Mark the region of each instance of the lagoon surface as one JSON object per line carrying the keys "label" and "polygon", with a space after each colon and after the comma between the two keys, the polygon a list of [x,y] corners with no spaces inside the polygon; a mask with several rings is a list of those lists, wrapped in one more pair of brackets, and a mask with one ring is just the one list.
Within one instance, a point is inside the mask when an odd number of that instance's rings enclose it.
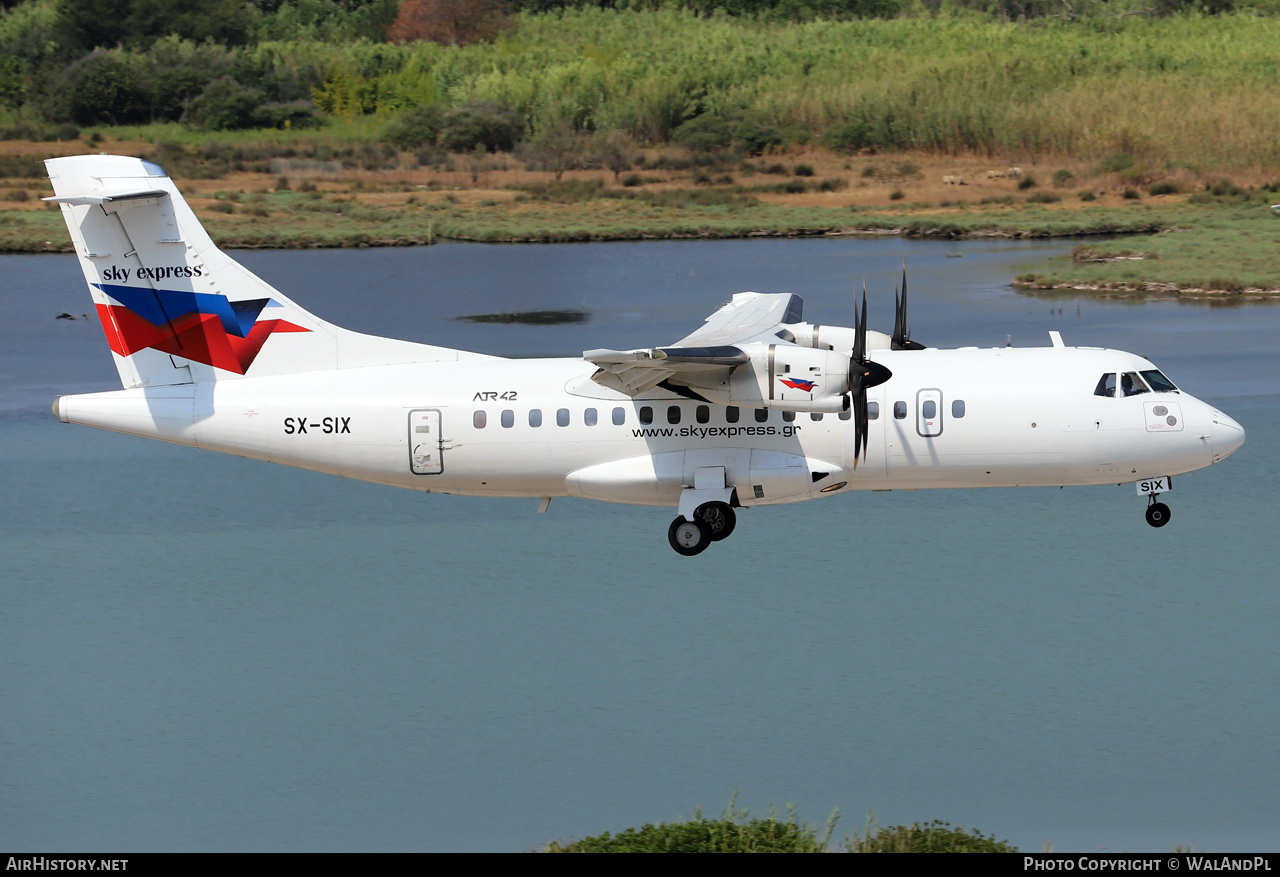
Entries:
{"label": "lagoon surface", "polygon": [[[1222,464],[1176,479],[1169,527],[1149,529],[1133,487],[875,493],[741,513],[734,538],[696,558],[679,558],[665,542],[670,512],[559,499],[540,517],[535,502],[422,495],[61,424],[48,411],[53,395],[119,387],[97,320],[54,320],[91,309],[75,260],[62,256],[0,256],[0,848],[43,852],[181,850],[511,850],[725,809],[731,797],[758,816],[792,803],[815,824],[839,807],[837,838],[879,824],[942,819],[1004,837],[1025,850],[1272,851],[1280,847],[1280,589],[1274,561],[1280,450],[1280,307],[1021,297],[1008,280],[1067,252],[1071,244],[835,239],[519,246],[447,244],[415,249],[236,253],[236,257],[314,313],[352,329],[519,357],[672,343],[738,290],[799,292],[811,322],[852,324],[853,287],[868,279],[872,328],[891,329],[893,276],[908,260],[913,338],[935,346],[1045,345],[1053,328],[1071,345],[1115,346],[1149,356],[1182,388],[1223,408],[1249,431],[1246,446]],[[458,320],[468,315],[557,310],[581,313],[580,322],[540,325]]]}

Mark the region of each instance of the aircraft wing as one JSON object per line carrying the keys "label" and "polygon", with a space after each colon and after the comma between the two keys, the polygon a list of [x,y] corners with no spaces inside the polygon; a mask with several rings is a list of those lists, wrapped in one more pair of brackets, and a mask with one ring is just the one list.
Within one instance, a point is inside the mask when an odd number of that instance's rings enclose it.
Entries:
{"label": "aircraft wing", "polygon": [[788,343],[774,336],[785,325],[802,320],[802,298],[793,294],[765,294],[746,292],[735,294],[731,300],[708,317],[703,326],[668,347],[658,347],[645,350],[621,351],[598,349],[584,352],[584,358],[599,367],[591,379],[602,385],[632,396],[657,386],[682,394],[702,398],[696,390],[725,384],[733,369],[750,362],[751,356],[739,346],[765,338],[774,343]]}

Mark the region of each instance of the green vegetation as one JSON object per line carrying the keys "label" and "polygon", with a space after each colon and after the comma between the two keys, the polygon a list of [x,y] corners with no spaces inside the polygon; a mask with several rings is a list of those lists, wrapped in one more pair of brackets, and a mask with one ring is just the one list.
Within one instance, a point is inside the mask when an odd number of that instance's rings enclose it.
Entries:
{"label": "green vegetation", "polygon": [[896,826],[880,828],[873,832],[869,827],[864,837],[846,842],[846,851],[860,853],[1013,853],[1019,851],[1006,840],[997,841],[994,835],[986,836],[976,830],[967,830],[963,827],[953,827],[948,823],[936,820],[927,824],[914,823],[909,826]]}
{"label": "green vegetation", "polygon": [[[206,191],[192,202],[217,239],[227,246],[351,246],[429,243],[436,240],[533,241],[889,232],[922,237],[1148,235],[1123,247],[1148,256],[1099,262],[1120,245],[1096,245],[1088,258],[1019,282],[1029,289],[1098,288],[1108,292],[1280,290],[1269,199],[1280,187],[1255,185],[1280,171],[1280,55],[1280,0],[1083,0],[1068,7],[1044,0],[512,0],[320,0],[9,0],[0,13],[0,140],[26,140],[41,146],[0,145],[0,248],[15,251],[65,250],[59,214],[43,208],[40,156],[106,149],[144,154]],[[967,167],[963,184],[943,161]],[[956,184],[939,202],[942,174]]]}
{"label": "green vegetation", "polygon": [[[832,3],[817,21],[797,7],[764,4],[780,14],[698,17],[701,6],[605,9],[589,5],[547,13],[519,12],[491,41],[457,45],[384,42],[395,2],[223,0],[188,8],[172,0],[27,0],[0,14],[0,108],[16,124],[106,126],[177,122],[197,130],[334,126],[369,117],[372,137],[412,108],[500,108],[524,140],[558,123],[579,131],[620,131],[643,145],[683,141],[692,149],[733,148],[756,154],[818,139],[833,149],[1000,155],[1068,155],[1099,163],[1102,170],[1280,166],[1277,40],[1280,22],[1262,2],[1244,12],[1212,16],[1193,10],[1162,17],[1110,14],[1109,7],[1073,20],[1006,21],[1006,3],[980,12],[951,7],[935,14],[905,3],[898,18],[869,17],[861,6]],[[1036,14],[1028,2],[1013,17]]]}
{"label": "green vegetation", "polygon": [[791,814],[785,822],[775,818],[755,819],[731,812],[714,821],[697,815],[690,821],[657,825],[647,824],[640,829],[629,828],[615,836],[608,832],[566,844],[552,842],[543,851],[552,853],[818,853],[827,851],[829,836],[820,840],[813,828],[796,822]]}
{"label": "green vegetation", "polygon": [[1229,300],[1261,295],[1276,295],[1280,287],[1280,217],[1266,208],[1264,198],[1256,196],[1248,203],[1190,206],[1165,216],[1169,223],[1163,233],[1132,236],[1120,240],[1076,246],[1069,262],[1046,273],[1019,276],[1014,284],[1023,290],[1044,292],[1085,290],[1124,295],[1135,293],[1190,296]]}
{"label": "green vegetation", "polygon": [[[542,851],[557,853],[828,853],[839,814],[833,813],[820,837],[817,829],[798,820],[792,809],[784,822],[772,815],[766,819],[752,818],[744,811],[736,811],[732,805],[719,819],[707,819],[698,812],[692,820],[630,828],[616,835],[606,833],[568,843],[552,842]],[[859,853],[982,853],[1017,852],[1017,848],[994,837],[939,821],[929,823],[876,828],[869,822],[864,836],[847,839],[842,845],[843,851]]]}

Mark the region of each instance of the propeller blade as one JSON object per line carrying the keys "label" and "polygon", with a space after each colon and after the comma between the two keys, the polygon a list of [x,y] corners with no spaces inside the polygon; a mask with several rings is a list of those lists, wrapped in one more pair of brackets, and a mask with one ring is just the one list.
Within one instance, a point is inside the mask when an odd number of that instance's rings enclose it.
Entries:
{"label": "propeller blade", "polygon": [[923,350],[925,346],[910,340],[910,330],[907,324],[907,279],[905,262],[904,260],[901,290],[901,299],[898,298],[897,286],[895,282],[895,322],[893,334],[891,338],[891,348],[895,350]]}

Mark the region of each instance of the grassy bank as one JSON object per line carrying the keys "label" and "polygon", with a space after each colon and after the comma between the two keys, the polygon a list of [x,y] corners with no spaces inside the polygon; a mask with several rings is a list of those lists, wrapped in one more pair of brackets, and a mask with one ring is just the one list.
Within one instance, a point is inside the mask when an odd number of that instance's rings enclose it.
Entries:
{"label": "grassy bank", "polygon": [[[216,150],[195,151],[128,141],[99,144],[110,152],[150,155],[171,163],[180,188],[217,242],[231,248],[293,248],[422,245],[439,241],[532,242],[820,235],[889,234],[938,239],[985,237],[1098,237],[1049,272],[1017,278],[1017,285],[1031,292],[1082,291],[1110,295],[1280,296],[1280,219],[1268,208],[1277,187],[1260,176],[1235,182],[1181,172],[1179,185],[1135,181],[1131,173],[1075,161],[1037,159],[1014,178],[984,159],[926,155],[849,157],[814,148],[756,159],[721,157],[694,161],[681,151],[648,151],[638,170],[623,176],[600,170],[567,172],[560,182],[509,157],[488,156],[477,166],[458,155],[439,167],[412,166],[394,153],[363,170],[358,162],[260,158],[281,147],[256,143],[239,161]],[[38,200],[52,191],[38,174],[40,153],[86,151],[82,143],[10,144],[0,163],[14,175],[0,182],[0,250],[11,252],[68,252],[71,247],[59,212]],[[965,178],[963,187],[944,181]]]}

